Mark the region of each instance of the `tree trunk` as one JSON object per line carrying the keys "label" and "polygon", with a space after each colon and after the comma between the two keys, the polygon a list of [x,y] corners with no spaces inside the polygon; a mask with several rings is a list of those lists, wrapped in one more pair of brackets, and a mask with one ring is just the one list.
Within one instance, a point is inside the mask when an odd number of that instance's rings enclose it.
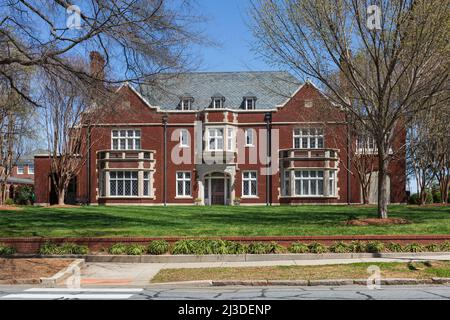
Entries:
{"label": "tree trunk", "polygon": [[380,219],[384,219],[388,217],[388,211],[387,204],[388,206],[387,183],[387,173],[388,161],[385,159],[383,154],[379,154],[379,160],[378,183],[378,216]]}
{"label": "tree trunk", "polygon": [[65,189],[61,189],[58,193],[58,205],[64,205],[65,203]]}

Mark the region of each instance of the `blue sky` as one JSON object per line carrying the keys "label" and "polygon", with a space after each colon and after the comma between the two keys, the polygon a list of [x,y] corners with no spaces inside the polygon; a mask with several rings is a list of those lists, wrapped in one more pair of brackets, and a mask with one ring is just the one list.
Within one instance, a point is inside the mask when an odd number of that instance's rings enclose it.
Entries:
{"label": "blue sky", "polygon": [[255,40],[246,23],[250,19],[248,12],[250,5],[250,0],[197,0],[197,6],[201,14],[209,19],[206,24],[204,29],[206,34],[209,39],[216,41],[219,45],[218,47],[203,47],[196,49],[201,56],[200,71],[216,71],[273,70],[273,68],[251,51],[251,47]]}

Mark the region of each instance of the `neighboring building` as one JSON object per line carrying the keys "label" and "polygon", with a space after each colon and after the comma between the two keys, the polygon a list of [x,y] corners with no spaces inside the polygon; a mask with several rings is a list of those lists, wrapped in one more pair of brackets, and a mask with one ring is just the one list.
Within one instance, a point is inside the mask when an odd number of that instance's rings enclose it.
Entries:
{"label": "neighboring building", "polygon": [[[159,87],[142,87],[139,94],[132,86],[124,85],[117,92],[119,97],[111,112],[89,131],[93,143],[88,160],[70,186],[68,202],[99,204],[195,204],[234,204],[236,200],[243,204],[361,203],[361,191],[356,176],[347,171],[347,128],[344,115],[340,109],[334,106],[310,83],[301,84],[286,72],[227,72],[222,73],[188,73],[161,80]],[[35,157],[35,191],[37,204],[47,204],[56,202],[50,178],[50,162],[48,156],[39,155]],[[397,203],[405,202],[405,154],[395,157],[390,166],[390,202]],[[268,125],[270,129],[273,174],[267,175],[265,144],[268,138]],[[404,145],[405,134],[396,135],[395,147]]]}
{"label": "neighboring building", "polygon": [[35,173],[34,168],[34,154],[40,154],[43,150],[36,150],[29,153],[23,155],[18,158],[13,167],[10,175],[7,180],[7,193],[8,191],[7,198],[14,198],[16,188],[22,185],[26,185],[33,186]]}

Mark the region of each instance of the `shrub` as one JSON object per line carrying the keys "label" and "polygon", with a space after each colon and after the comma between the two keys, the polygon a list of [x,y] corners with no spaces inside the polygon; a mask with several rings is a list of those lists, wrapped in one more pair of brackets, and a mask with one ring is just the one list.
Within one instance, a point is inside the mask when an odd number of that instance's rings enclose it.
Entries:
{"label": "shrub", "polygon": [[113,245],[109,248],[109,253],[115,255],[123,255],[127,253],[127,247],[125,244],[121,243],[117,243]]}
{"label": "shrub", "polygon": [[11,255],[15,253],[16,251],[14,247],[1,243],[0,244],[0,256],[3,255]]}
{"label": "shrub", "polygon": [[288,247],[288,251],[292,253],[308,253],[309,251],[309,249],[307,245],[303,243],[299,242],[294,242]]}
{"label": "shrub", "polygon": [[279,253],[283,253],[287,252],[287,249],[283,246],[275,242],[272,242],[266,245],[269,247],[267,247],[268,251],[267,253],[277,254]]}
{"label": "shrub", "polygon": [[366,247],[365,243],[362,242],[358,240],[354,240],[356,241],[352,241],[346,246],[348,246],[349,252],[358,253],[366,252]]}
{"label": "shrub", "polygon": [[424,247],[421,245],[416,243],[413,243],[409,244],[404,247],[404,251],[407,252],[420,252],[424,251]]}
{"label": "shrub", "polygon": [[253,242],[255,243],[251,243],[248,248],[248,253],[253,254],[265,254],[270,253],[271,247],[271,245],[260,242]]}
{"label": "shrub", "polygon": [[408,203],[412,205],[418,205],[420,201],[420,197],[418,193],[413,193],[415,194],[411,194],[408,200]]}
{"label": "shrub", "polygon": [[5,201],[5,205],[14,205],[14,200],[10,198],[7,198]]}
{"label": "shrub", "polygon": [[176,255],[183,254],[194,254],[194,240],[180,240],[175,243],[173,248],[172,249],[172,253]]}
{"label": "shrub", "polygon": [[446,241],[440,244],[440,250],[444,252],[446,252],[450,251],[450,242],[448,241]]}
{"label": "shrub", "polygon": [[15,194],[14,198],[16,203],[22,205],[28,205],[33,204],[34,200],[34,196],[33,189],[31,186],[27,186],[23,185],[25,186],[20,186],[15,190]]}
{"label": "shrub", "polygon": [[378,253],[383,251],[385,247],[384,244],[378,241],[371,241],[366,244],[366,251],[370,253]]}
{"label": "shrub", "polygon": [[391,242],[387,246],[388,251],[393,252],[401,252],[403,251],[403,247],[400,244]]}
{"label": "shrub", "polygon": [[441,203],[442,199],[441,194],[439,191],[435,191],[432,193],[433,203]]}
{"label": "shrub", "polygon": [[126,254],[129,255],[141,255],[146,253],[146,248],[144,245],[136,244],[131,244],[127,246],[126,247]]}
{"label": "shrub", "polygon": [[154,255],[160,255],[165,253],[168,252],[169,248],[169,245],[167,241],[163,240],[155,240],[150,243],[147,248],[148,253]]}
{"label": "shrub", "polygon": [[245,244],[238,242],[227,241],[228,254],[243,254],[247,253],[248,249],[249,246]]}
{"label": "shrub", "polygon": [[89,250],[87,246],[83,245],[78,245],[74,243],[64,243],[58,247],[59,254],[88,254],[89,252]]}
{"label": "shrub", "polygon": [[426,251],[433,252],[439,252],[440,250],[440,246],[437,244],[429,244],[425,246]]}
{"label": "shrub", "polygon": [[346,253],[350,251],[350,250],[347,244],[341,241],[340,242],[336,242],[332,244],[329,248],[330,252],[337,253]]}
{"label": "shrub", "polygon": [[328,251],[328,248],[320,243],[314,242],[315,243],[310,243],[308,246],[309,251],[312,253],[324,253]]}
{"label": "shrub", "polygon": [[78,245],[74,243],[66,242],[59,245],[55,243],[50,242],[46,242],[40,247],[39,252],[40,254],[45,255],[59,255],[82,254],[88,254],[89,250],[87,246],[83,245]]}

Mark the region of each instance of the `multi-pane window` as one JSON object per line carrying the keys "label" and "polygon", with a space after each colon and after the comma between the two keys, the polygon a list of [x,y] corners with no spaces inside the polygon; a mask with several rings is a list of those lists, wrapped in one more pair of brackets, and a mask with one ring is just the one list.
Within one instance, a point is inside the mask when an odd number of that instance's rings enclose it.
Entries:
{"label": "multi-pane window", "polygon": [[282,192],[284,196],[288,196],[290,193],[290,171],[286,171],[288,170],[284,171],[283,182],[283,187]]}
{"label": "multi-pane window", "polygon": [[328,171],[329,177],[328,177],[329,179],[328,194],[332,196],[334,196],[336,193],[335,174],[337,173],[334,171]]}
{"label": "multi-pane window", "polygon": [[180,147],[189,147],[189,134],[188,130],[184,129],[181,129],[180,132]]}
{"label": "multi-pane window", "polygon": [[253,129],[246,129],[245,132],[246,146],[254,146],[254,142],[255,130]]}
{"label": "multi-pane window", "polygon": [[177,196],[190,196],[191,194],[191,173],[189,172],[177,172],[176,175],[176,192]]}
{"label": "multi-pane window", "polygon": [[28,167],[28,174],[34,174],[34,164],[29,164]]}
{"label": "multi-pane window", "polygon": [[137,150],[141,149],[141,135],[140,130],[112,130],[112,150]]}
{"label": "multi-pane window", "polygon": [[134,171],[110,171],[110,196],[138,196],[138,172]]}
{"label": "multi-pane window", "polygon": [[324,190],[323,186],[324,178],[324,171],[306,170],[300,171],[295,171],[294,175],[295,191],[295,195],[303,196],[307,196],[324,195]]}
{"label": "multi-pane window", "polygon": [[212,106],[214,109],[218,109],[223,108],[223,99],[221,98],[214,98],[212,102]]}
{"label": "multi-pane window", "polygon": [[294,148],[310,149],[323,148],[324,146],[324,138],[323,129],[313,128],[306,128],[304,129],[294,129],[293,135],[294,141]]}
{"label": "multi-pane window", "polygon": [[246,111],[247,110],[251,110],[255,109],[255,99],[253,98],[246,98],[244,102],[245,106]]}
{"label": "multi-pane window", "polygon": [[191,110],[191,106],[192,100],[190,99],[182,99],[180,103],[181,110]]}
{"label": "multi-pane window", "polygon": [[18,165],[17,168],[17,174],[24,174],[24,165]]}
{"label": "multi-pane window", "polygon": [[221,128],[211,128],[209,129],[208,130],[208,146],[210,151],[221,151],[223,150],[224,142],[224,130]]}
{"label": "multi-pane window", "polygon": [[242,175],[242,185],[243,183],[242,191],[242,195],[245,196],[257,196],[257,172],[255,171],[244,171]]}
{"label": "multi-pane window", "polygon": [[229,151],[233,151],[234,137],[234,132],[233,128],[228,128],[227,131],[227,150]]}
{"label": "multi-pane window", "polygon": [[150,180],[150,173],[148,172],[143,172],[143,195],[146,196],[150,196],[151,189]]}
{"label": "multi-pane window", "polygon": [[369,136],[370,137],[364,136],[359,136],[356,141],[357,147],[357,152],[360,153],[373,153],[377,151],[377,148],[373,137]]}

